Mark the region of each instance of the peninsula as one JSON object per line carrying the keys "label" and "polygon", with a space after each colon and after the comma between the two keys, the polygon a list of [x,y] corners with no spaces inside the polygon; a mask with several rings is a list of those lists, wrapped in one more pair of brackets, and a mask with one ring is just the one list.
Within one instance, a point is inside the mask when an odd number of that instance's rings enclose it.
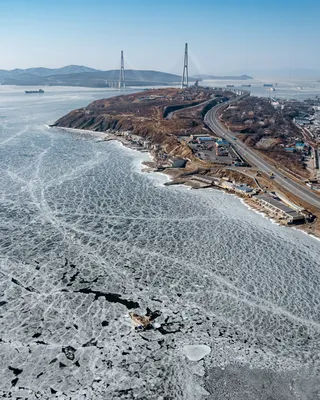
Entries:
{"label": "peninsula", "polygon": [[[268,172],[250,161],[237,142],[248,141],[247,124],[239,126],[240,131],[236,131],[237,111],[243,116],[243,108],[257,107],[256,114],[248,113],[252,118],[255,114],[256,125],[252,124],[251,129],[255,126],[263,128],[260,118],[267,117],[262,109],[263,99],[261,103],[244,91],[235,93],[231,90],[193,86],[185,89],[170,88],[149,90],[95,101],[86,107],[72,111],[54,123],[53,127],[90,131],[98,134],[104,140],[119,140],[124,144],[142,151],[149,151],[154,160],[145,164],[150,170],[167,172],[173,179],[167,184],[185,184],[194,188],[215,187],[240,195],[253,208],[261,211],[285,225],[298,224],[311,233],[319,236],[319,228],[314,216],[319,216],[319,209],[301,197],[297,196],[278,180],[273,172]],[[283,160],[287,163],[291,160],[297,172],[299,171],[299,161],[295,152],[285,152],[286,158],[279,161],[276,157],[273,161],[281,167]],[[279,124],[280,130],[285,128],[288,136],[290,131],[290,121],[286,119]],[[222,128],[215,126],[213,120],[219,117]],[[257,148],[257,153],[262,160],[270,155],[260,155],[262,150]],[[235,136],[224,137],[223,129]],[[268,116],[268,126],[273,124],[271,116]],[[292,176],[288,175],[286,183],[290,184]],[[298,135],[299,130],[292,130],[292,135]],[[258,143],[259,135],[253,141],[247,143]],[[265,106],[272,115],[272,110]]]}
{"label": "peninsula", "polygon": [[[226,92],[219,90],[192,87],[184,90],[172,88],[151,90],[94,101],[86,107],[71,112],[57,121],[54,126],[105,132],[109,130],[117,132],[129,132],[142,138],[153,146],[157,146],[170,156],[183,157],[192,160],[196,159],[193,151],[183,139],[196,134],[202,136],[206,135],[210,132],[203,122],[203,117],[207,110],[213,106],[234,97],[233,92]],[[188,108],[186,115],[182,112]]]}

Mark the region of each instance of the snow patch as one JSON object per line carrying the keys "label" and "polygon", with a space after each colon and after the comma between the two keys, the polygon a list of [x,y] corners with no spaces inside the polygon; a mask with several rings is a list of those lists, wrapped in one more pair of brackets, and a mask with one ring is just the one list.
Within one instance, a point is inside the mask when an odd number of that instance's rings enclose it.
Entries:
{"label": "snow patch", "polygon": [[188,346],[184,346],[183,350],[188,359],[192,361],[199,361],[202,359],[211,352],[211,348],[209,346],[205,345],[186,345]]}

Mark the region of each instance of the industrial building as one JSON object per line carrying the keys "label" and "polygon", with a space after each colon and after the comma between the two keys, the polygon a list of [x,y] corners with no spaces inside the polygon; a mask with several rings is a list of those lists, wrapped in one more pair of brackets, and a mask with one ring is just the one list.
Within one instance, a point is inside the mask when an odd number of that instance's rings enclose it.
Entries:
{"label": "industrial building", "polygon": [[198,143],[200,144],[205,143],[212,142],[215,140],[211,137],[203,136],[202,137],[198,137],[197,140]]}
{"label": "industrial building", "polygon": [[308,119],[304,118],[294,118],[294,122],[298,125],[302,126],[306,125],[310,125],[311,123],[312,122]]}
{"label": "industrial building", "polygon": [[172,162],[171,168],[185,168],[187,161],[188,160],[181,159],[177,159]]}
{"label": "industrial building", "polygon": [[222,188],[233,191],[235,190],[235,186],[232,182],[226,181],[222,181],[222,183],[220,185]]}
{"label": "industrial building", "polygon": [[236,185],[235,187],[235,191],[241,194],[247,195],[253,191],[253,190],[254,189],[249,186],[245,184],[240,184],[242,185]]}
{"label": "industrial building", "polygon": [[227,141],[223,139],[219,140],[216,141],[216,146],[219,147],[226,147],[230,146],[230,143]]}
{"label": "industrial building", "polygon": [[219,185],[220,179],[218,178],[204,175],[196,174],[197,175],[193,175],[192,179],[197,181],[205,183],[209,185]]}
{"label": "industrial building", "polygon": [[191,141],[195,141],[199,138],[210,138],[212,141],[212,137],[210,135],[203,133],[199,134],[194,134],[190,135],[190,139]]}
{"label": "industrial building", "polygon": [[305,216],[299,213],[285,204],[279,200],[271,196],[267,195],[260,195],[255,197],[256,201],[262,206],[266,209],[274,216],[280,219],[285,219],[290,224],[297,223],[305,221]]}
{"label": "industrial building", "polygon": [[304,151],[306,148],[307,147],[305,143],[303,142],[298,142],[295,144],[295,148],[299,151]]}

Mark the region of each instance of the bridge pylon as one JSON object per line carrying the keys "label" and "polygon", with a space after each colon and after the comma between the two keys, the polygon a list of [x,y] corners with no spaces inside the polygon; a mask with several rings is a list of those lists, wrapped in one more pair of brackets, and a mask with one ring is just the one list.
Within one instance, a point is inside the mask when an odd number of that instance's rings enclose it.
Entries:
{"label": "bridge pylon", "polygon": [[183,70],[181,86],[181,89],[185,88],[183,87],[188,87],[188,43],[185,43],[184,63]]}
{"label": "bridge pylon", "polygon": [[125,78],[124,65],[124,61],[123,50],[121,50],[121,63],[119,79],[119,83],[118,85],[119,89],[125,89]]}

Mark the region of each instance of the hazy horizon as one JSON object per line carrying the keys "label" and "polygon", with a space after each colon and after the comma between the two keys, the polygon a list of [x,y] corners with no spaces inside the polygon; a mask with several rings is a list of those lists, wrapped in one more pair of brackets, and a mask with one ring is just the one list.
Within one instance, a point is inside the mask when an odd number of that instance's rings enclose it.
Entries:
{"label": "hazy horizon", "polygon": [[[190,77],[195,77],[199,75],[210,76],[210,75],[220,77],[226,76],[226,77],[246,75],[251,77],[254,81],[283,79],[287,81],[315,81],[319,82],[320,78],[320,70],[294,69],[287,68],[289,69],[274,70],[236,71],[222,71],[219,73],[205,73],[201,72],[193,74],[189,74]],[[78,67],[85,67],[94,68],[90,65],[79,65],[71,64],[55,67],[48,67],[41,65],[25,68],[14,68],[6,71],[35,69],[40,68],[56,69],[73,66]],[[182,74],[178,72],[175,73],[164,70],[160,71],[161,70],[152,69],[159,72],[175,74],[181,76]],[[105,72],[110,70],[100,70],[100,71]],[[146,70],[147,69],[142,68],[141,71]],[[129,70],[126,67],[125,70]],[[95,69],[98,71],[99,69]]]}
{"label": "hazy horizon", "polygon": [[181,75],[184,46],[185,41],[189,43],[190,75],[199,74],[224,75],[237,74],[264,75],[286,69],[295,70],[306,70],[306,77],[317,78],[317,72],[320,72],[320,56],[316,51],[320,28],[316,21],[320,10],[320,5],[312,0],[306,0],[302,8],[297,1],[283,0],[281,6],[274,0],[257,3],[250,0],[244,0],[241,5],[233,0],[226,3],[213,5],[210,0],[201,0],[191,3],[187,6],[180,0],[173,2],[163,1],[160,8],[158,3],[142,0],[134,2],[126,0],[118,4],[100,0],[92,0],[90,4],[81,0],[65,2],[58,0],[50,4],[35,0],[2,0],[0,6],[0,32],[2,40],[0,69],[31,68],[35,67],[58,68],[67,65],[82,65],[102,70],[118,69],[120,64],[120,50],[124,50],[126,69],[157,70]]}

